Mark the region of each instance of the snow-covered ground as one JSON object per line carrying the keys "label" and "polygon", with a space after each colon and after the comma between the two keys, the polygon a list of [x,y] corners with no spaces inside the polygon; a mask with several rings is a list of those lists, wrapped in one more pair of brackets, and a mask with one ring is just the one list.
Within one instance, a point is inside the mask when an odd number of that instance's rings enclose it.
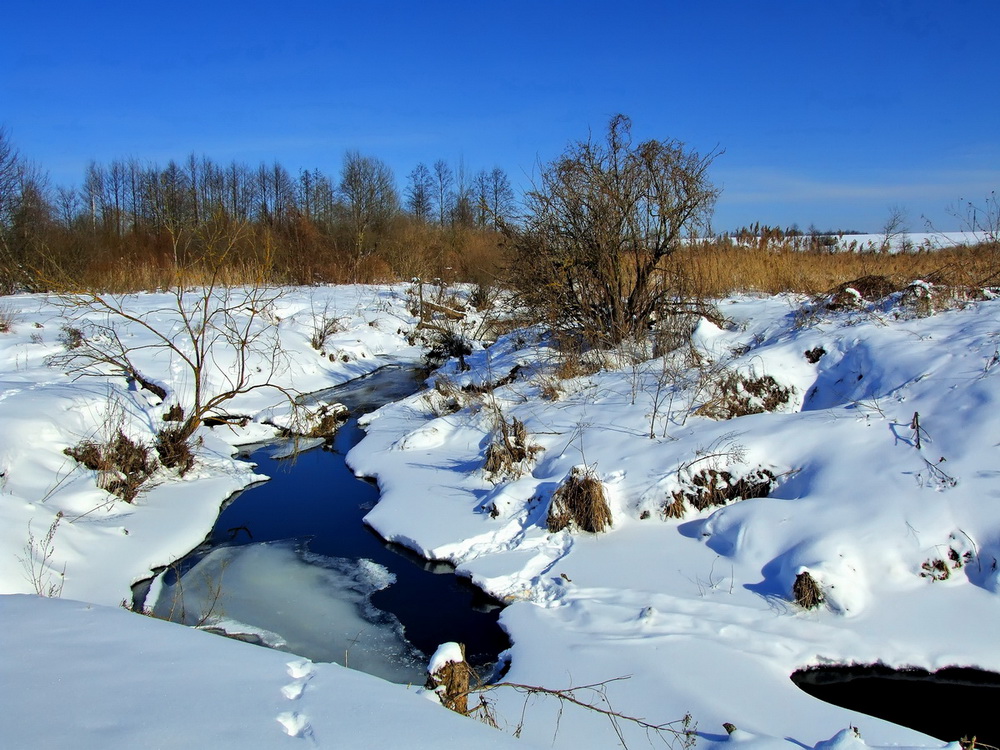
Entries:
{"label": "snow-covered ground", "polygon": [[[519,331],[468,357],[469,372],[452,363],[435,377],[438,388],[376,411],[367,421],[368,436],[348,457],[355,471],[378,478],[383,498],[366,520],[381,534],[434,558],[450,560],[484,589],[510,603],[501,618],[513,641],[508,681],[558,689],[606,681],[606,706],[657,724],[692,715],[698,748],[735,742],[755,747],[941,746],[928,736],[814,700],[787,678],[797,668],[827,663],[874,663],[917,667],[974,666],[1000,671],[996,636],[1000,523],[997,447],[1000,442],[1000,301],[986,301],[929,315],[896,299],[875,307],[831,313],[794,297],[742,297],[720,302],[726,325],[699,322],[692,347],[662,360],[620,352],[607,370],[559,382],[552,374],[558,357],[541,330]],[[62,600],[3,595],[0,740],[5,747],[270,746],[303,739],[320,746],[486,746],[517,741],[426,701],[414,689],[117,610],[133,583],[199,544],[228,494],[255,479],[251,469],[232,458],[232,444],[262,436],[276,394],[257,391],[226,406],[231,413],[257,417],[245,429],[201,428],[197,466],[182,479],[162,468],[131,506],[113,499],[62,450],[117,427],[149,444],[167,406],[191,385],[159,349],[140,353],[142,373],[168,390],[164,402],[116,377],[73,380],[50,359],[64,350],[62,309],[43,296],[0,299],[12,327],[0,339],[0,591],[6,594],[62,593]],[[380,355],[413,359],[419,353],[406,342],[414,324],[402,286],[288,289],[273,312],[287,357],[275,378],[303,393],[374,370]],[[499,722],[525,744],[608,748],[619,740],[606,716],[501,688],[491,695]],[[546,530],[546,512],[554,489],[579,465],[603,481],[614,523],[604,534]],[[759,468],[776,478],[770,495],[667,518],[663,511],[676,493],[693,492],[692,478],[708,468],[738,476]],[[771,378],[790,395],[776,411],[722,420],[705,416],[722,402],[728,373]],[[485,474],[484,451],[497,431],[500,416],[522,420],[537,451],[517,475]],[[826,603],[805,611],[791,601],[792,582],[805,570],[820,584]],[[317,319],[333,316],[344,323],[318,353],[309,343]],[[648,731],[619,721],[629,747],[646,746]],[[150,294],[129,300],[136,311],[158,309],[168,298]],[[487,393],[463,392],[460,386],[500,381],[517,366],[510,382]],[[220,349],[213,376],[220,385],[233,364]],[[723,721],[740,729],[727,737]]]}

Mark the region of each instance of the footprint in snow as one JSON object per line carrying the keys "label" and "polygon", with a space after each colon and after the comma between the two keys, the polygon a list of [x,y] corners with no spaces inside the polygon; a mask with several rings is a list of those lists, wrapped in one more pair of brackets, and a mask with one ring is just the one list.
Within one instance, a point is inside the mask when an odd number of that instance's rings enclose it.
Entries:
{"label": "footprint in snow", "polygon": [[312,662],[308,660],[300,660],[287,663],[289,677],[293,677],[293,682],[286,685],[281,688],[282,695],[289,700],[296,700],[300,698],[305,689],[306,685],[312,677],[314,672],[314,668]]}
{"label": "footprint in snow", "polygon": [[292,711],[279,714],[276,719],[282,726],[287,735],[294,737],[307,738],[313,739],[312,729],[307,716],[298,712]]}
{"label": "footprint in snow", "polygon": [[312,675],[314,671],[313,663],[307,659],[292,661],[287,663],[287,671],[289,676],[296,679],[307,677]]}
{"label": "footprint in snow", "polygon": [[289,700],[296,700],[301,696],[305,689],[308,678],[296,681],[286,685],[281,688],[282,695]]}

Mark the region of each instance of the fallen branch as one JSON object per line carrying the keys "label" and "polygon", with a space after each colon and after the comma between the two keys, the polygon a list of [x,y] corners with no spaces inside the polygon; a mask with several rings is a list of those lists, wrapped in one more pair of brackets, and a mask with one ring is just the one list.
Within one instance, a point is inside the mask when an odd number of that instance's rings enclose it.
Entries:
{"label": "fallen branch", "polygon": [[[619,723],[624,722],[660,736],[671,747],[676,739],[681,741],[680,748],[689,748],[694,745],[696,738],[696,727],[689,713],[680,719],[662,723],[655,723],[613,709],[608,699],[606,689],[609,684],[630,679],[630,676],[622,676],[594,683],[561,689],[548,688],[540,686],[509,682],[502,682],[472,687],[468,690],[468,694],[474,694],[488,692],[503,688],[509,688],[525,695],[544,695],[553,697],[563,703],[574,705],[607,717],[621,745],[628,748]],[[468,715],[476,714],[480,709],[486,709],[485,720],[492,725],[496,726],[496,720],[488,704],[481,698],[480,704],[469,711]],[[577,695],[582,691],[592,691],[595,695],[593,700],[589,701]],[[602,701],[606,706],[597,705]]]}

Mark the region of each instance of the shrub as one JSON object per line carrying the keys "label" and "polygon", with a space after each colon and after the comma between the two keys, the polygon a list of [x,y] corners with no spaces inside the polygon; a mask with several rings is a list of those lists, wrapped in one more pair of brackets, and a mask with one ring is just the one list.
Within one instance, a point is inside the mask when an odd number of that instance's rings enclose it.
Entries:
{"label": "shrub", "polygon": [[583,467],[574,467],[569,475],[553,494],[547,517],[547,527],[550,532],[556,532],[571,526],[587,532],[596,533],[602,532],[612,525],[612,516],[603,485],[590,471]]}
{"label": "shrub", "polygon": [[59,340],[67,350],[71,350],[76,349],[82,346],[85,340],[83,332],[78,328],[66,325],[61,328],[61,332]]}
{"label": "shrub", "polygon": [[0,306],[0,333],[6,333],[11,331],[16,317],[12,310],[5,306]]}
{"label": "shrub", "polygon": [[447,328],[441,328],[437,333],[426,356],[429,363],[438,362],[444,362],[453,357],[458,358],[460,368],[463,372],[468,369],[464,358],[472,353],[472,347],[462,332]]}
{"label": "shrub", "polygon": [[97,482],[98,486],[128,503],[133,502],[143,484],[156,469],[156,462],[150,457],[148,446],[135,442],[119,429],[107,442],[85,440],[75,446],[65,449],[64,453],[98,474]]}
{"label": "shrub", "polygon": [[343,322],[338,318],[322,315],[315,321],[313,331],[310,341],[311,346],[316,350],[322,352],[325,347],[327,340],[334,334],[344,330]]}
{"label": "shrub", "polygon": [[663,263],[683,246],[684,238],[706,226],[718,193],[706,176],[716,153],[703,156],[676,141],[633,142],[629,117],[617,115],[611,119],[604,141],[592,139],[571,144],[557,160],[542,166],[539,181],[525,197],[526,216],[516,225],[501,225],[511,251],[510,276],[521,302],[559,329],[583,335],[592,344],[612,346],[647,329],[651,319],[663,311],[665,302],[675,299],[681,290],[670,276],[661,272]]}

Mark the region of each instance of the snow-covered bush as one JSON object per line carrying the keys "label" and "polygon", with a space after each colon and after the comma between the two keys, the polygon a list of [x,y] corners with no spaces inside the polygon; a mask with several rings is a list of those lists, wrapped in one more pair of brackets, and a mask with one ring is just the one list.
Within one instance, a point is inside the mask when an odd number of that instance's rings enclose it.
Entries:
{"label": "snow-covered bush", "polygon": [[726,370],[708,384],[706,401],[695,411],[696,414],[718,420],[726,420],[748,415],[776,411],[788,403],[794,388],[781,386],[772,375],[757,376],[752,373],[746,375]]}
{"label": "snow-covered bush", "polygon": [[713,468],[704,469],[682,482],[681,487],[671,493],[671,501],[665,504],[663,510],[664,515],[669,518],[682,518],[688,505],[699,511],[741,500],[753,498],[766,497],[774,487],[775,475],[766,468],[759,467],[741,475],[735,474],[735,470],[717,470]]}

